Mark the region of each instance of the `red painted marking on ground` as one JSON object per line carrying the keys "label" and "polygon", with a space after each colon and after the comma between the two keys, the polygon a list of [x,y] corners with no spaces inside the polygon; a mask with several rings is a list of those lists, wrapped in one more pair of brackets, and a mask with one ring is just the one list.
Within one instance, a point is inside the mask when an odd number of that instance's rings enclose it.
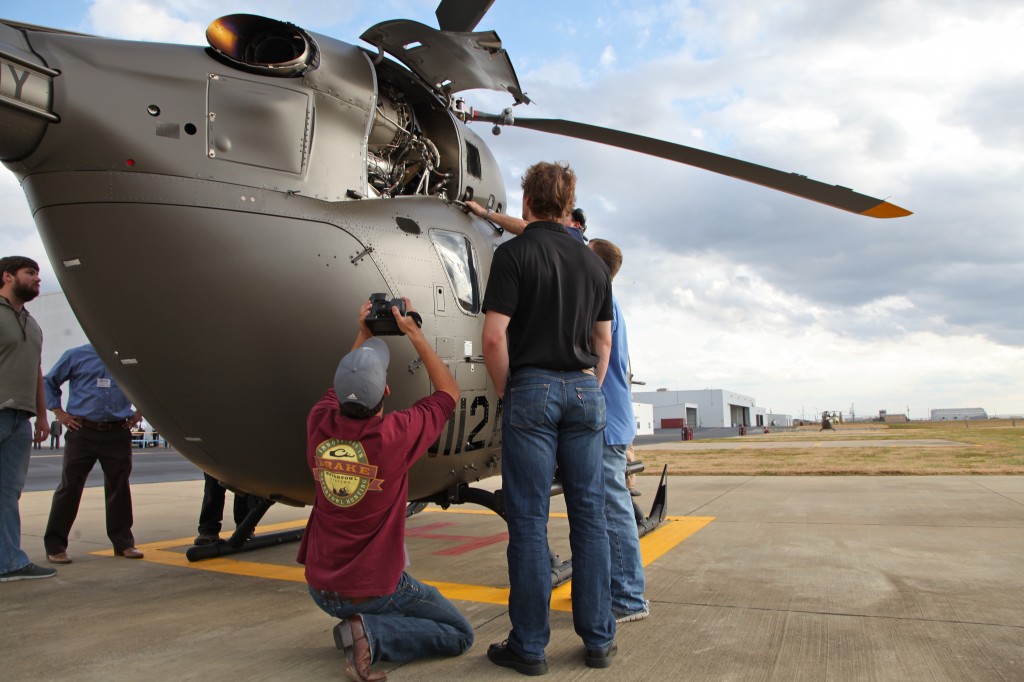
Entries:
{"label": "red painted marking on ground", "polygon": [[447,549],[431,553],[438,556],[457,556],[508,540],[508,532],[503,532],[483,537],[477,536],[446,534],[431,532],[445,527],[457,525],[451,522],[439,522],[411,528],[407,527],[406,532],[407,537],[457,541],[464,541],[463,543]]}
{"label": "red painted marking on ground", "polygon": [[508,532],[503,532],[492,535],[478,538],[473,541],[445,550],[432,553],[439,556],[456,556],[508,540]]}
{"label": "red painted marking on ground", "polygon": [[406,535],[410,537],[419,537],[426,536],[428,532],[432,530],[457,525],[453,522],[439,522],[437,523],[428,524],[411,528],[407,527],[406,531]]}

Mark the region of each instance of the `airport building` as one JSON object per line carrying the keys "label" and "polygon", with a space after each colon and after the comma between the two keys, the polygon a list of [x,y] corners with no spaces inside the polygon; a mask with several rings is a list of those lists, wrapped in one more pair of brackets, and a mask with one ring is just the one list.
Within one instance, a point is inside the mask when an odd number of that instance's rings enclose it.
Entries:
{"label": "airport building", "polygon": [[65,295],[61,292],[54,293],[42,294],[27,304],[26,307],[39,324],[44,334],[41,362],[43,374],[47,373],[67,350],[90,342],[71,309]]}
{"label": "airport building", "polygon": [[661,389],[653,392],[633,392],[633,401],[653,406],[654,428],[680,428],[684,425],[693,428],[713,428],[739,426],[770,426],[773,421],[779,426],[790,426],[791,418],[787,415],[769,415],[764,408],[757,407],[755,398],[722,389],[672,391]]}
{"label": "airport building", "polygon": [[639,403],[634,401],[632,404],[637,430],[637,435],[653,435],[655,426],[653,406],[645,403]]}
{"label": "airport building", "polygon": [[988,419],[988,415],[984,409],[980,408],[963,408],[933,409],[929,412],[931,421],[973,420],[980,419]]}

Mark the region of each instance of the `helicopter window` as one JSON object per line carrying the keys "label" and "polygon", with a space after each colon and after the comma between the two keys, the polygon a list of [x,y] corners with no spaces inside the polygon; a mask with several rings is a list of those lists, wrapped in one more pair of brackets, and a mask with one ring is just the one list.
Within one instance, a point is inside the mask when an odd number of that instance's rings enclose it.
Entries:
{"label": "helicopter window", "polygon": [[466,142],[466,169],[469,174],[478,179],[482,179],[482,164],[479,150],[475,145]]}
{"label": "helicopter window", "polygon": [[433,229],[430,234],[433,243],[446,270],[454,295],[460,306],[466,313],[475,314],[480,312],[481,305],[475,253],[469,239],[461,234]]}

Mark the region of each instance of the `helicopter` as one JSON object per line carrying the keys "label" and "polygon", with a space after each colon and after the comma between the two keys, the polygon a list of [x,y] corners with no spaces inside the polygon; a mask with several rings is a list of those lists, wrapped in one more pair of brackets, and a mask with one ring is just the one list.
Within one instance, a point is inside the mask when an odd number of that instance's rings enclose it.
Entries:
{"label": "helicopter", "polygon": [[[373,293],[409,297],[422,317],[422,328],[457,379],[463,395],[445,431],[410,472],[410,513],[427,504],[477,503],[502,513],[500,495],[472,485],[501,471],[501,403],[484,369],[481,351],[482,294],[494,249],[513,235],[463,209],[471,199],[495,213],[508,212],[500,166],[472,124],[519,128],[620,147],[723,174],[865,216],[888,219],[910,214],[896,205],[835,185],[678,144],[574,121],[519,117],[512,108],[531,104],[495,31],[476,31],[494,0],[442,0],[436,10],[438,29],[410,20],[384,21],[363,32],[360,47],[276,19],[246,14],[225,15],[209,24],[206,47],[113,40],[0,19],[0,159],[20,180],[55,275],[84,331],[131,400],[177,451],[229,488],[265,499],[230,540],[237,550],[270,504],[309,505],[315,490],[305,462],[305,415],[324,389],[355,333],[355,311]],[[409,344],[391,342],[388,410],[403,410],[432,389]],[[512,103],[500,113],[485,113],[467,106],[461,94],[478,88],[507,93]],[[665,473],[648,524],[664,518]],[[157,311],[160,324],[142,324],[127,311]]]}

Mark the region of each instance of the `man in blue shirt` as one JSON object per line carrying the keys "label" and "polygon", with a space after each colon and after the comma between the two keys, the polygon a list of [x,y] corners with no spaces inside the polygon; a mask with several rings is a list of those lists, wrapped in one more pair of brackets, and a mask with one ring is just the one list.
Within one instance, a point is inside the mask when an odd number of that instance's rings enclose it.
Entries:
{"label": "man in blue shirt", "polygon": [[[99,460],[104,476],[107,534],[114,547],[115,555],[127,558],[142,558],[143,553],[134,547],[132,503],[129,480],[132,467],[131,431],[143,417],[133,410],[131,402],[116,384],[92,345],[87,344],[65,352],[44,379],[47,407],[67,429],[61,481],[54,494],[44,540],[48,561],[57,564],[72,563],[67,551],[69,533],[77,515],[86,479],[94,464]],[[66,412],[61,405],[61,385],[70,381],[70,393]]]}
{"label": "man in blue shirt", "polygon": [[[624,474],[627,457],[626,452],[636,433],[635,420],[631,397],[628,348],[626,326],[618,303],[613,295],[612,345],[608,368],[602,388],[606,404],[607,422],[604,434],[603,460],[606,517],[611,559],[611,594],[612,610],[617,623],[641,620],[649,615],[648,601],[644,598],[645,580],[639,543],[639,537],[630,494],[626,486]],[[591,239],[590,248],[608,266],[612,281],[623,263],[621,250],[611,242],[601,239]]]}

